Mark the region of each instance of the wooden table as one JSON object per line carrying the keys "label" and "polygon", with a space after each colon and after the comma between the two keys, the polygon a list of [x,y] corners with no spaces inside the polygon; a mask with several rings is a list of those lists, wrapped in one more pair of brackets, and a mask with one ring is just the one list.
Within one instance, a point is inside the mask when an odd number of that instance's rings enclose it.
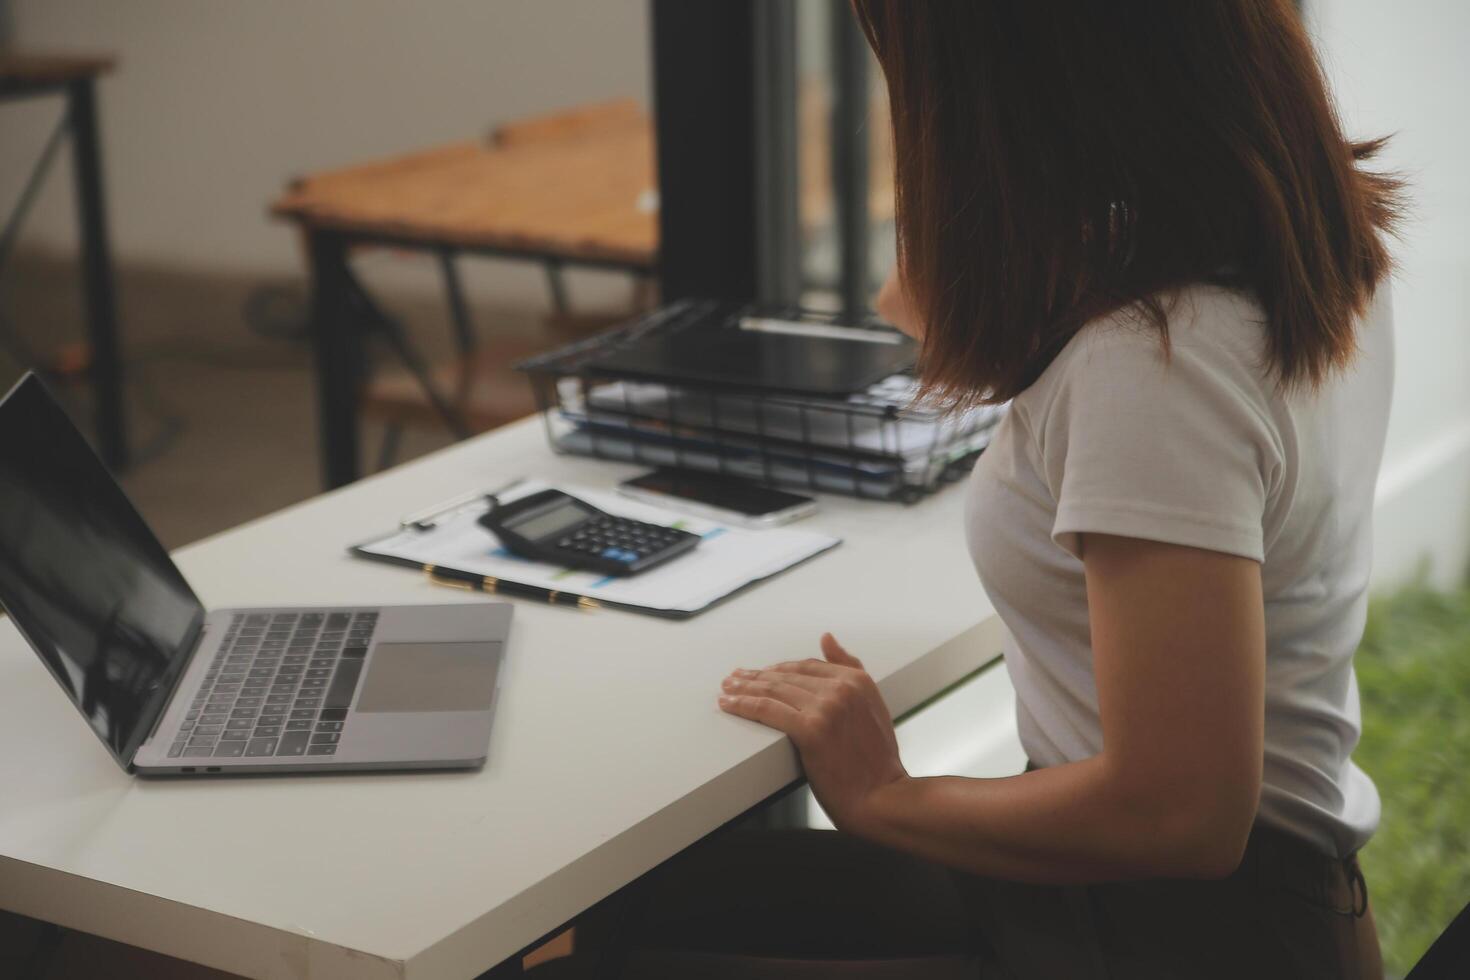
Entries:
{"label": "wooden table", "polygon": [[391,246],[434,253],[443,262],[453,310],[465,308],[451,260],[460,253],[532,259],[546,264],[557,307],[567,305],[559,271],[568,264],[627,270],[641,276],[652,276],[656,266],[658,227],[652,134],[648,117],[619,103],[611,120],[597,125],[538,131],[507,130],[508,137],[494,144],[462,143],[312,176],[296,182],[272,207],[272,214],[299,224],[307,238],[314,297],[313,317],[325,484],[333,488],[357,479],[359,468],[357,404],[363,377],[360,320],[371,312],[347,264],[349,249],[364,245]]}
{"label": "wooden table", "polygon": [[[993,661],[1003,634],[971,566],[963,536],[964,487],[953,485],[910,507],[825,495],[810,525],[843,538],[842,545],[685,623],[611,610],[587,612],[518,600],[486,766],[473,772],[143,780],[124,775],[8,620],[0,624],[0,908],[238,973],[273,980],[466,980],[503,961],[512,976],[523,952],[620,888],[795,782],[801,773],[790,741],[774,731],[721,713],[715,703],[720,679],[734,667],[812,655],[819,634],[831,628],[864,658],[892,711],[902,715]],[[637,467],[551,453],[538,420],[525,420],[183,549],[175,557],[199,596],[210,606],[487,601],[487,597],[431,586],[421,574],[348,556],[345,546],[391,528],[401,516],[458,493],[526,474],[569,486],[610,487]],[[1019,771],[1010,687],[996,665],[980,673],[953,723],[997,747],[994,775]],[[925,769],[906,733],[959,694],[955,691],[898,727],[907,762],[916,774],[957,770],[941,758]],[[957,732],[941,740],[952,754]]]}
{"label": "wooden table", "polygon": [[[503,126],[485,143],[465,142],[311,176],[296,181],[270,209],[275,216],[297,223],[307,237],[314,296],[313,322],[325,485],[332,489],[359,476],[359,395],[363,377],[360,327],[378,315],[346,264],[349,249],[363,245],[387,245],[427,252],[439,256],[462,348],[468,331],[464,299],[452,259],[460,253],[531,259],[545,263],[556,308],[564,313],[567,305],[561,270],[568,264],[628,270],[639,276],[653,276],[658,262],[658,219],[653,124],[633,100],[617,100]],[[816,88],[803,89],[799,112],[803,151],[800,156],[799,203],[804,228],[834,220],[826,105]],[[875,164],[866,208],[880,218],[892,217],[891,155],[887,126],[872,126],[869,153]]]}
{"label": "wooden table", "polygon": [[23,220],[59,146],[61,136],[69,132],[71,139],[86,314],[91,351],[90,372],[95,394],[94,422],[100,456],[115,470],[126,466],[128,459],[114,282],[106,221],[96,103],[96,80],[115,66],[113,57],[105,55],[61,54],[0,50],[0,101],[58,94],[66,96],[66,115],[40,157],[0,238],[0,267],[4,264]]}

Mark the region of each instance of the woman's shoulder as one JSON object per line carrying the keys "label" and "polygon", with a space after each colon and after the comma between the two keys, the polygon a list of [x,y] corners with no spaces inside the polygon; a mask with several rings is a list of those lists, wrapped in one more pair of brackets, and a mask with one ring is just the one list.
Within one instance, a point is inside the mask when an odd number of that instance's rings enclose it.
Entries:
{"label": "woman's shoulder", "polygon": [[1212,349],[1228,355],[1257,357],[1262,353],[1267,336],[1265,311],[1250,290],[1199,282],[1159,293],[1152,298],[1163,315],[1167,336],[1167,346],[1150,309],[1136,302],[1085,324],[1056,359],[1063,362],[1100,350],[1115,350],[1147,356],[1149,360],[1162,361],[1172,349]]}
{"label": "woman's shoulder", "polygon": [[1116,385],[1151,379],[1177,365],[1181,371],[1218,370],[1254,387],[1270,387],[1265,351],[1267,316],[1251,292],[1218,285],[1202,283],[1174,289],[1153,297],[1164,317],[1164,331],[1144,304],[1131,304],[1085,324],[1017,401],[1038,407],[1085,375],[1096,381],[1098,373],[1106,373]]}
{"label": "woman's shoulder", "polygon": [[1198,410],[1201,399],[1255,415],[1273,415],[1281,394],[1268,364],[1265,314],[1251,293],[1202,283],[1155,296],[1164,317],[1164,332],[1143,306],[1134,304],[1087,323],[1069,342],[1034,383],[1014,399],[1012,409],[1019,423],[1034,432],[1043,431],[1054,416],[1093,411],[1111,415],[1140,416],[1162,412]]}

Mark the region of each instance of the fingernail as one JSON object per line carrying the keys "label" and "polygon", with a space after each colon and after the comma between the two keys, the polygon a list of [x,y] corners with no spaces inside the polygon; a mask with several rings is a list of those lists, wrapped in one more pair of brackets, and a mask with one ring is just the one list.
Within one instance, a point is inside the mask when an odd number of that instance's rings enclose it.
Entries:
{"label": "fingernail", "polygon": [[727,696],[719,696],[718,702],[721,707],[728,707],[734,704],[734,698]]}
{"label": "fingernail", "polygon": [[727,689],[733,690],[739,688],[741,684],[741,681],[732,677],[728,677],[722,682],[722,686]]}
{"label": "fingernail", "polygon": [[737,669],[732,672],[733,676],[747,678],[756,676],[757,671],[746,669]]}

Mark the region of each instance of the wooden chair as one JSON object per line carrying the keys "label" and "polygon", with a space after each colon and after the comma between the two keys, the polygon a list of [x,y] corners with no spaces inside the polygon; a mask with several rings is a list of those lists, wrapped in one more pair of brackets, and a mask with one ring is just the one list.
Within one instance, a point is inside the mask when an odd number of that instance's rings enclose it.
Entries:
{"label": "wooden chair", "polygon": [[[658,296],[651,276],[636,276],[628,313],[593,315],[572,313],[560,263],[548,258],[545,263],[553,310],[538,339],[499,338],[482,345],[473,326],[453,255],[445,251],[439,255],[454,328],[455,354],[447,363],[377,373],[365,386],[359,407],[363,415],[386,425],[378,457],[378,468],[386,468],[395,459],[404,427],[446,423],[458,437],[489,430],[534,412],[537,408],[530,387],[510,369],[513,364],[551,345],[585,336],[655,304]],[[491,131],[489,142],[494,149],[511,150],[602,139],[650,124],[638,102],[628,99],[578,107],[504,124]],[[434,179],[435,170],[427,170],[424,179]]]}

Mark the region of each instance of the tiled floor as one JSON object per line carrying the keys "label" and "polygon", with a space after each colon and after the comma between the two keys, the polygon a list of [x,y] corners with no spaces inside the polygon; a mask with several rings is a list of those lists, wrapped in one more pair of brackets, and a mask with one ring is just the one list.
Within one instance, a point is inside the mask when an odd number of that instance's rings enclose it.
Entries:
{"label": "tiled floor", "polygon": [[[129,425],[138,461],[122,478],[123,486],[170,549],[289,505],[319,492],[311,350],[304,341],[263,338],[247,329],[240,310],[258,281],[204,277],[154,269],[120,269],[120,310],[127,364]],[[46,361],[83,336],[73,265],[32,257],[13,261],[0,284],[0,331],[8,326],[22,345]],[[47,980],[156,980],[220,978],[225,975],[82,934],[66,933],[42,976]],[[36,922],[0,912],[0,977],[21,977],[45,930]],[[450,331],[443,312],[432,302],[399,299],[385,303],[412,325],[430,353],[441,352]],[[544,336],[542,311],[474,309],[475,320],[485,334]],[[448,435],[434,428],[408,431],[398,457],[401,462],[448,443]],[[88,395],[84,383],[60,387],[60,394],[86,430]],[[0,343],[0,391],[7,389],[22,368]],[[367,458],[372,458],[378,433],[366,432]],[[304,283],[273,284],[304,292]],[[507,384],[525,384],[508,373]]]}

